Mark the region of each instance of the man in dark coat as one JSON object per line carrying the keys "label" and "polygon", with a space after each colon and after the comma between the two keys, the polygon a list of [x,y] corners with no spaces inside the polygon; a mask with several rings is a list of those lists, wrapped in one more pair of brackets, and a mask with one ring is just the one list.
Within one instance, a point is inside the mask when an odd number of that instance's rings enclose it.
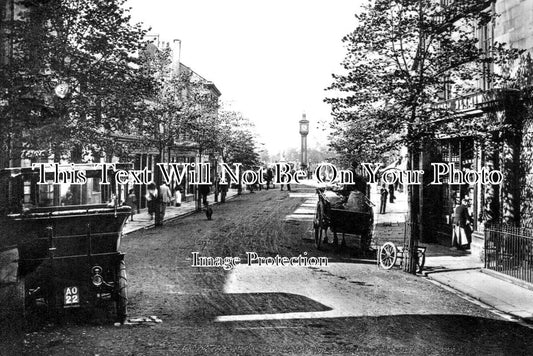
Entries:
{"label": "man in dark coat", "polygon": [[199,191],[202,198],[202,202],[205,206],[207,203],[207,197],[210,192],[210,186],[206,184],[200,184],[199,187]]}
{"label": "man in dark coat", "polygon": [[273,179],[273,173],[271,168],[268,168],[265,175],[266,185],[266,189],[269,190],[270,184]]}
{"label": "man in dark coat", "polygon": [[381,199],[380,200],[381,205],[380,206],[380,214],[385,214],[386,209],[386,205],[387,201],[388,191],[385,184],[383,184],[380,190]]}

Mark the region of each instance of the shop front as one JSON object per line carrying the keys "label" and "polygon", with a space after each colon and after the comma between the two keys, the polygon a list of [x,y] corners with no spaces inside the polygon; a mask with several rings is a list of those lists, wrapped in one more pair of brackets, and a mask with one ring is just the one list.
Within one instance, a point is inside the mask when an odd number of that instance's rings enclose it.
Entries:
{"label": "shop front", "polygon": [[[484,246],[484,230],[486,225],[503,222],[516,224],[519,220],[519,172],[518,168],[520,143],[516,136],[507,134],[502,131],[484,132],[484,135],[465,131],[464,134],[441,136],[425,146],[423,157],[425,176],[421,217],[423,235],[421,240],[451,246],[452,240],[453,219],[455,210],[464,198],[469,199],[468,208],[472,233],[471,254],[481,257]],[[448,120],[442,120],[443,126],[452,119],[467,123],[474,120],[497,123],[514,123],[520,119],[516,109],[516,102],[507,93],[493,92],[485,92],[465,98],[459,98],[441,103],[439,107],[452,111],[454,115]],[[490,180],[483,179],[483,173],[498,171],[494,176],[502,177],[501,182],[495,184]],[[441,163],[440,167],[449,167],[450,174],[435,179],[439,172],[436,168],[436,163]]]}

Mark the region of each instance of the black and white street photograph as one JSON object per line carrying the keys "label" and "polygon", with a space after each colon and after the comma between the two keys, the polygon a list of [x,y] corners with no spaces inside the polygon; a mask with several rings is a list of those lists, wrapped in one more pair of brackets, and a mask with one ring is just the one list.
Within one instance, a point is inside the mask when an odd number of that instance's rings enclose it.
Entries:
{"label": "black and white street photograph", "polygon": [[533,0],[6,0],[0,0],[0,355],[156,355],[533,355],[533,57]]}

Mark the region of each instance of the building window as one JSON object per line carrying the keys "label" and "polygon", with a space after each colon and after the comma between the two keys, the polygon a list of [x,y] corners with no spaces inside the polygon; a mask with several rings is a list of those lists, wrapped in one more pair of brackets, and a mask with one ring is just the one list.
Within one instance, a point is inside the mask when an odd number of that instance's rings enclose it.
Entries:
{"label": "building window", "polygon": [[101,190],[101,186],[100,182],[101,182],[100,178],[89,178],[89,180],[92,184],[91,183],[91,188],[92,192],[100,192]]}
{"label": "building window", "polygon": [[38,185],[39,196],[39,201],[38,205],[41,206],[52,206],[53,204],[54,192],[54,186],[51,181],[47,181],[47,184],[44,184]]}
{"label": "building window", "polygon": [[32,201],[31,192],[31,182],[29,181],[24,181],[23,186],[23,196],[24,194],[23,201],[25,203],[29,203]]}

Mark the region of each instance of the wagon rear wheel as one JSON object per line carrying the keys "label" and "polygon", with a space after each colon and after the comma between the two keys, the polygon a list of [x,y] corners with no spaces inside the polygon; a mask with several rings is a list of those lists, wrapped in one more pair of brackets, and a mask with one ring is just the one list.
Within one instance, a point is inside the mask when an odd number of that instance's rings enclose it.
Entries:
{"label": "wagon rear wheel", "polygon": [[127,278],[125,262],[122,260],[119,264],[117,274],[116,297],[116,304],[117,318],[118,322],[123,323],[125,322],[127,315],[127,300],[128,302],[127,293]]}
{"label": "wagon rear wheel", "polygon": [[393,267],[398,257],[397,249],[395,245],[391,242],[387,242],[380,248],[379,255],[379,263],[381,267],[388,270],[389,269]]}

